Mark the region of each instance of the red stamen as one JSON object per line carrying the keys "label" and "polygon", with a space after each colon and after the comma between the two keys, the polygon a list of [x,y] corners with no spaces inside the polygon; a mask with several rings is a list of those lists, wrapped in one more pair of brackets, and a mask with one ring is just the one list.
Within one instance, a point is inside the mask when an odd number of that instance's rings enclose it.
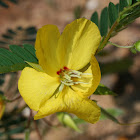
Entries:
{"label": "red stamen", "polygon": [[64,70],[60,69],[60,73]]}
{"label": "red stamen", "polygon": [[60,75],[60,73],[64,70],[60,69],[61,70],[57,71],[57,74]]}
{"label": "red stamen", "polygon": [[60,71],[57,71],[58,76],[60,73]]}
{"label": "red stamen", "polygon": [[68,70],[70,68],[68,68],[64,66],[64,70]]}

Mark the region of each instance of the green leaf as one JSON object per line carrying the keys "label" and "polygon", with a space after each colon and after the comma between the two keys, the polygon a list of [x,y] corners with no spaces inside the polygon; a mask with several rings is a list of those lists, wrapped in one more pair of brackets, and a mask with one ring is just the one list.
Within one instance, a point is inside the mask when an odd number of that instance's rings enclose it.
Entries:
{"label": "green leaf", "polygon": [[112,26],[118,17],[118,13],[115,5],[111,2],[110,1],[108,9],[109,15],[110,27]]}
{"label": "green leaf", "polygon": [[129,6],[128,5],[128,4],[127,0],[118,0],[120,1],[119,4],[119,11],[122,11],[124,8],[125,7]]}
{"label": "green leaf", "polygon": [[127,2],[129,6],[132,5],[132,0],[127,0]]}
{"label": "green leaf", "polygon": [[9,45],[10,50],[18,56],[19,56],[24,60],[31,62],[37,62],[37,59],[32,55],[30,54],[32,53],[30,53],[24,49],[16,45]]}
{"label": "green leaf", "polygon": [[33,45],[29,44],[23,44],[25,50],[27,50],[29,52],[36,58],[35,49]]}
{"label": "green leaf", "polygon": [[119,15],[119,4],[114,5],[116,6],[117,11],[117,15]]}
{"label": "green leaf", "polygon": [[82,131],[77,127],[77,126],[73,119],[70,115],[66,113],[60,112],[61,113],[57,113],[58,120],[64,125],[65,125],[69,127],[78,132]]}
{"label": "green leaf", "polygon": [[119,109],[115,108],[107,109],[106,110],[102,108],[101,109],[101,113],[100,120],[108,119],[112,119],[111,120],[118,123],[118,120],[114,117],[117,117],[123,114],[123,111]]}
{"label": "green leaf", "polygon": [[10,50],[5,49],[1,48],[0,49],[0,73],[15,72],[19,70],[22,70],[24,67],[29,66],[25,61],[36,63],[38,62],[38,61],[35,55],[35,50],[33,46],[28,44],[24,45],[24,48],[23,48],[16,45],[10,45]]}
{"label": "green leaf", "polygon": [[99,28],[98,17],[98,13],[96,12],[94,12],[91,17],[91,21],[94,22]]}
{"label": "green leaf", "polygon": [[99,84],[99,85],[96,90],[93,94],[98,95],[111,95],[115,96],[118,95],[109,89],[109,88],[102,84]]}
{"label": "green leaf", "polygon": [[[10,51],[6,49],[0,48],[0,56],[2,56],[10,60],[15,63],[23,63],[24,61],[24,60],[16,55]],[[0,63],[1,63],[1,62],[0,61]]]}
{"label": "green leaf", "polygon": [[105,36],[107,34],[108,30],[108,10],[106,6],[102,11],[101,13],[100,24],[100,28],[101,36]]}
{"label": "green leaf", "polygon": [[41,66],[35,63],[28,62],[26,61],[27,64],[36,70],[42,72],[43,70]]}
{"label": "green leaf", "polygon": [[136,18],[140,17],[140,2],[136,2],[136,3],[126,8],[121,12],[120,11],[120,15],[118,19],[118,24],[115,29],[115,32],[118,32],[124,29],[124,27],[125,29],[127,25],[133,22]]}
{"label": "green leaf", "polygon": [[0,65],[6,65],[4,66],[12,65],[14,63],[5,57],[1,56],[0,57]]}

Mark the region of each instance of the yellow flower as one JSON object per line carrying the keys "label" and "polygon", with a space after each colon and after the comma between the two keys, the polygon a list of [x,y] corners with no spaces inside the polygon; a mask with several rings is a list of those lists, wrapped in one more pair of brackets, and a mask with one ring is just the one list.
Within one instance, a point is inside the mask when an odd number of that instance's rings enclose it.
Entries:
{"label": "yellow flower", "polygon": [[[100,33],[96,25],[92,22],[84,18],[82,18],[74,21],[66,26],[61,36],[58,28],[54,25],[45,25],[38,31],[35,46],[36,51],[36,55],[39,61],[39,65],[31,63],[29,63],[33,68],[26,67],[22,72],[18,83],[18,87],[21,95],[29,107],[34,110],[39,112],[34,116],[35,121],[36,120],[57,112],[67,112],[72,113],[76,115],[80,118],[91,123],[95,123],[99,119],[100,113],[100,108],[94,102],[87,98],[94,92],[98,85],[101,77],[100,70],[98,63],[94,55],[98,47],[101,38]],[[90,61],[91,65],[86,69],[85,68]]]}

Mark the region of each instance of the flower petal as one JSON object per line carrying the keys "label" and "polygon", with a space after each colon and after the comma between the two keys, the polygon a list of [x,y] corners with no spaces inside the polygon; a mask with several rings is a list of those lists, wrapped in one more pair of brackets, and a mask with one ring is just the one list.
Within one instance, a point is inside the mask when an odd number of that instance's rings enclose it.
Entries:
{"label": "flower petal", "polygon": [[80,95],[84,98],[88,97],[89,96],[94,93],[94,92],[98,86],[100,82],[101,78],[101,74],[99,65],[95,57],[93,55],[90,64],[91,62],[91,66],[84,72],[85,74],[88,73],[92,75],[85,75],[81,77],[83,78],[79,79],[79,81],[89,83],[87,84],[80,84],[72,86],[72,88],[76,91],[80,91]]}
{"label": "flower petal", "polygon": [[56,72],[60,69],[58,65],[57,59],[56,56],[56,49],[58,42],[58,41],[60,34],[58,29],[57,26],[53,25],[46,25],[44,26],[40,29],[38,30],[36,40],[35,46],[37,58],[39,59],[39,63],[42,67],[43,69],[48,75],[53,76],[57,76]]}
{"label": "flower petal", "polygon": [[81,98],[78,93],[76,93],[71,89],[69,87],[65,87],[65,89],[59,95],[56,99],[55,96],[54,96],[45,102],[44,100],[44,102],[40,108],[39,111],[34,117],[35,120],[40,119],[44,117],[54,113],[57,112],[67,112],[72,113],[76,115],[80,118],[83,119],[88,122],[93,123],[97,122],[100,116],[100,109],[96,104],[96,103],[92,101],[87,98]]}
{"label": "flower petal", "polygon": [[92,55],[94,55],[97,49],[100,42],[101,37],[100,34],[98,27],[92,22],[91,21],[84,18],[82,18],[74,21],[66,26],[61,36],[60,37],[58,44],[57,52],[59,63],[61,64],[61,68],[64,68],[62,67],[66,66],[71,69],[76,70],[82,69],[84,66],[88,64],[90,60]]}
{"label": "flower petal", "polygon": [[45,73],[36,71],[36,70],[32,68],[26,67],[22,72],[20,78],[18,82],[18,88],[20,93],[24,100],[30,108],[36,111],[38,111],[40,104],[43,98],[47,99],[46,100],[52,96],[56,89],[59,85],[58,79],[50,76]]}

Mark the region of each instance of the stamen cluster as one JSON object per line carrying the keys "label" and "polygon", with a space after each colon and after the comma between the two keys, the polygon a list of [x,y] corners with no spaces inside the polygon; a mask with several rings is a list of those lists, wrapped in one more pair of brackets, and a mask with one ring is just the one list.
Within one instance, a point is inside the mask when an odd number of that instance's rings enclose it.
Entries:
{"label": "stamen cluster", "polygon": [[57,70],[57,74],[60,76],[60,80],[61,84],[59,88],[59,91],[62,91],[64,87],[64,85],[68,86],[72,86],[73,85],[82,83],[83,84],[89,84],[84,82],[78,81],[78,77],[79,79],[83,76],[81,75],[90,75],[87,73],[83,73],[79,71],[68,69],[70,68],[64,67],[64,68],[59,70],[58,72]]}

